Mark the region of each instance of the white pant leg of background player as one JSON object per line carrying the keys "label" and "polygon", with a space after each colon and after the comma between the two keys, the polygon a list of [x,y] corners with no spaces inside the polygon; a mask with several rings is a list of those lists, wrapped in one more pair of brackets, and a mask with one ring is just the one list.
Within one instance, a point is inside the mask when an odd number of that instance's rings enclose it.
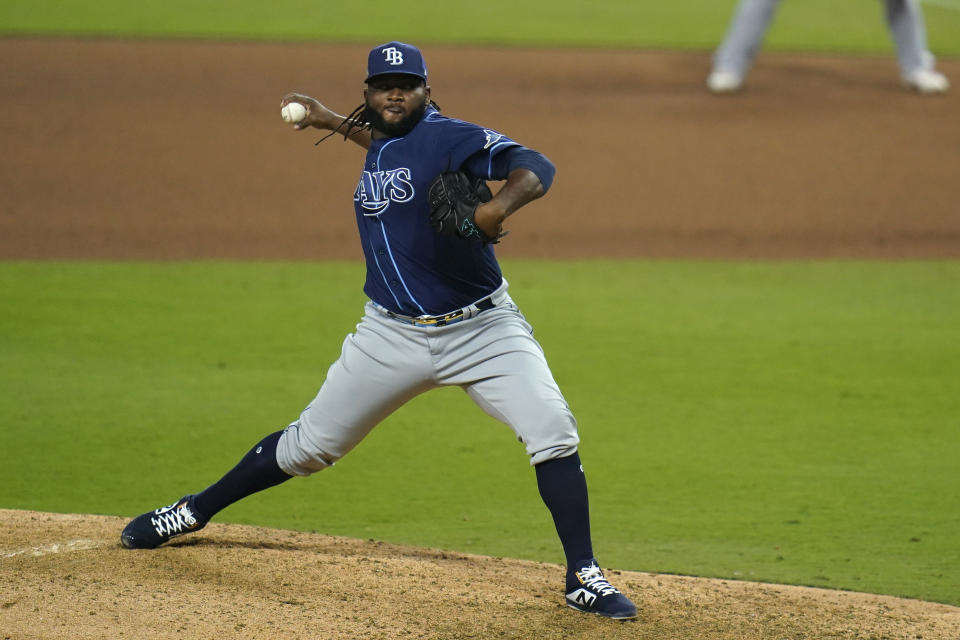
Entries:
{"label": "white pant leg of background player", "polygon": [[366,312],[355,333],[348,335],[344,341],[340,358],[329,368],[326,379],[315,398],[301,414],[299,419],[285,430],[277,445],[277,462],[284,471],[292,475],[308,475],[330,466],[349,452],[380,422],[413,397],[436,386],[429,349],[424,332],[384,316],[367,303]]}
{"label": "white pant leg of background player", "polygon": [[532,335],[532,328],[509,299],[505,304],[481,314],[465,324],[470,331],[453,331],[434,334],[440,342],[437,375],[442,384],[455,384],[463,387],[474,401],[488,414],[511,427],[523,445],[533,465],[549,460],[569,456],[576,452],[579,443],[577,423],[550,370],[541,346]]}
{"label": "white pant leg of background player", "polygon": [[733,72],[742,77],[747,74],[777,10],[780,0],[741,0],[736,9],[724,39],[714,55],[714,70],[723,70]]}
{"label": "white pant leg of background player", "polygon": [[912,72],[921,69],[933,70],[936,61],[928,48],[926,28],[919,0],[885,0],[885,16],[895,44],[899,67],[902,75],[906,76]]}

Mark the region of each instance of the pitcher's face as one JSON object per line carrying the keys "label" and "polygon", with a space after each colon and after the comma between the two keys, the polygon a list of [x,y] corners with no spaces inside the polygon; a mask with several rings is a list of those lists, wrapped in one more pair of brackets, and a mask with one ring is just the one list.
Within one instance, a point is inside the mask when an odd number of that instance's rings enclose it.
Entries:
{"label": "pitcher's face", "polygon": [[420,78],[405,74],[385,74],[371,78],[364,92],[365,104],[364,119],[372,124],[374,131],[374,137],[395,137],[404,135],[414,128],[422,117],[430,97],[430,89]]}

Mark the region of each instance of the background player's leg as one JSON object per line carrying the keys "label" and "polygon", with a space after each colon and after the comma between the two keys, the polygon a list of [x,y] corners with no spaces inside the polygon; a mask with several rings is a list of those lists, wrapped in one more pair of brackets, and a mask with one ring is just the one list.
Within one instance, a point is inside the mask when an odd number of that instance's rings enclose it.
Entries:
{"label": "background player's leg", "polygon": [[779,0],[740,0],[724,39],[714,55],[715,66],[727,68],[745,75],[757,53],[779,5]]}
{"label": "background player's leg", "polygon": [[775,14],[780,0],[741,0],[734,13],[724,39],[716,51],[713,60],[713,70],[707,84],[711,90],[718,92],[731,91],[739,89],[751,66]]}
{"label": "background player's leg", "polygon": [[935,70],[935,58],[928,49],[926,29],[921,7],[918,0],[885,0],[885,16],[895,44],[902,80],[907,87],[925,94],[938,94],[947,91],[949,87],[949,80],[942,74]]}
{"label": "background player's leg", "polygon": [[904,76],[919,68],[932,69],[934,65],[933,55],[928,51],[925,26],[922,13],[917,0],[885,0],[885,17],[895,45],[899,67]]}

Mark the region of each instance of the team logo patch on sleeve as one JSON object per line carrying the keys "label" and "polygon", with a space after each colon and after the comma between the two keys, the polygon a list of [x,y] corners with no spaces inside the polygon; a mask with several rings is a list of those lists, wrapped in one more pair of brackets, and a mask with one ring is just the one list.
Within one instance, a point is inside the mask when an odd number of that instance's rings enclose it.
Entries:
{"label": "team logo patch on sleeve", "polygon": [[486,141],[484,145],[483,149],[489,149],[493,145],[504,138],[503,135],[495,131],[487,129],[483,129],[484,133],[486,137]]}

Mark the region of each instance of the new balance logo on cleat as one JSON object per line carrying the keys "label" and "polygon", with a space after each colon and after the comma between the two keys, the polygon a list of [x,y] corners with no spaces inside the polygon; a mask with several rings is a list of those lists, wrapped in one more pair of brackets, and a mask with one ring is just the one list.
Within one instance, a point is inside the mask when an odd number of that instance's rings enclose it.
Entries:
{"label": "new balance logo on cleat", "polygon": [[191,496],[185,496],[176,502],[169,505],[141,515],[130,522],[121,534],[121,542],[124,547],[132,549],[141,548],[154,548],[174,537],[202,529],[207,523],[191,506]]}
{"label": "new balance logo on cleat", "polygon": [[596,595],[582,588],[580,588],[573,592],[566,594],[566,598],[575,604],[582,605],[588,607],[592,606],[597,598]]}
{"label": "new balance logo on cleat", "polygon": [[582,611],[616,619],[624,619],[636,617],[636,608],[631,601],[622,594],[606,580],[596,561],[591,559],[580,564],[567,575],[566,603],[569,607]]}

